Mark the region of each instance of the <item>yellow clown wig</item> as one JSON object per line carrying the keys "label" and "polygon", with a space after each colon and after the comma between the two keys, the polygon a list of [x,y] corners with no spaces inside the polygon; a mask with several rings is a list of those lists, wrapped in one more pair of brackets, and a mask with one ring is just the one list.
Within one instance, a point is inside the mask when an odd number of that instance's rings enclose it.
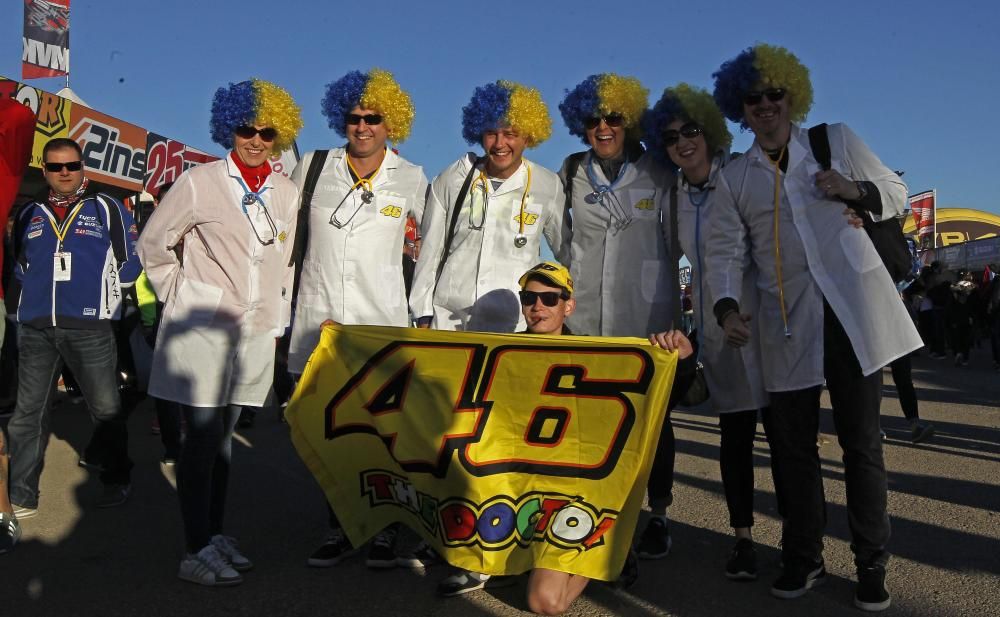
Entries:
{"label": "yellow clown wig", "polygon": [[660,99],[646,114],[642,121],[644,135],[643,140],[656,158],[672,168],[676,167],[669,158],[663,136],[663,132],[668,125],[676,120],[696,123],[703,129],[705,140],[711,153],[730,148],[732,138],[724,118],[713,98],[706,90],[694,87],[683,82],[675,86],[665,89]]}
{"label": "yellow clown wig", "polygon": [[582,142],[587,143],[584,121],[588,118],[608,115],[614,113],[622,115],[626,129],[631,137],[638,139],[640,122],[647,105],[649,92],[636,78],[622,76],[612,73],[606,73],[590,76],[567,93],[559,108],[565,124],[571,134],[581,138]]}
{"label": "yellow clown wig", "polygon": [[797,123],[804,120],[812,106],[813,92],[808,69],[786,48],[764,44],[758,44],[743,51],[739,55],[723,64],[713,75],[715,79],[714,97],[720,109],[727,118],[746,129],[743,106],[743,97],[754,89],[769,88],[784,88],[790,96],[789,109],[791,121]]}
{"label": "yellow clown wig", "polygon": [[216,92],[213,99],[210,124],[211,136],[214,142],[228,149],[232,149],[234,132],[240,126],[262,126],[274,128],[278,133],[274,143],[274,151],[279,152],[290,149],[303,125],[299,108],[288,92],[272,83],[254,78],[250,80],[237,83],[230,83],[228,87],[220,87]]}
{"label": "yellow clown wig", "polygon": [[374,68],[366,74],[359,71],[351,71],[339,79],[327,85],[326,93],[322,101],[322,112],[327,119],[329,127],[334,130],[342,137],[346,137],[346,117],[354,107],[359,107],[376,111],[383,116],[386,124],[388,138],[395,143],[400,143],[409,136],[415,113],[411,98],[399,85],[390,72],[378,68]]}
{"label": "yellow clown wig", "polygon": [[499,81],[476,88],[470,101],[463,109],[463,138],[470,144],[480,144],[484,132],[509,126],[515,128],[525,138],[527,147],[532,148],[542,143],[550,137],[552,132],[552,124],[547,107],[538,90],[505,80]]}

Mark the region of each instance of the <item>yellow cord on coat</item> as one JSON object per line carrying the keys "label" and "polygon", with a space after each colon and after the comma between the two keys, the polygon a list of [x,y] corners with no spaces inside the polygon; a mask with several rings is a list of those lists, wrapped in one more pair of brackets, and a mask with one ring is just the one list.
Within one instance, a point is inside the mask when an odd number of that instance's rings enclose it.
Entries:
{"label": "yellow cord on coat", "polygon": [[787,143],[779,153],[777,160],[773,161],[775,176],[774,209],[774,227],[776,271],[779,296],[779,302],[784,328],[784,333],[786,338],[790,338],[791,334],[789,328],[784,292],[780,243],[779,226],[779,212],[781,189],[780,164],[787,151]]}

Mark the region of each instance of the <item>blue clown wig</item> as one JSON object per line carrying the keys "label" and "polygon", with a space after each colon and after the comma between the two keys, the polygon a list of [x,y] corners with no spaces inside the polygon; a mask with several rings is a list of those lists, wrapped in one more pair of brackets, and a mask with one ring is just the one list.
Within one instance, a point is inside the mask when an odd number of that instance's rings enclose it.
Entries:
{"label": "blue clown wig", "polygon": [[804,120],[812,105],[813,93],[808,69],[786,48],[764,44],[758,44],[745,50],[734,58],[724,63],[713,75],[715,79],[714,97],[723,114],[730,120],[739,123],[742,128],[748,128],[744,118],[743,101],[744,96],[755,89],[766,88],[784,88],[790,97],[789,104],[791,122],[800,122]]}
{"label": "blue clown wig", "polygon": [[673,169],[677,167],[670,159],[664,143],[663,132],[668,125],[677,119],[684,123],[694,122],[701,126],[710,153],[728,149],[732,141],[732,137],[726,126],[726,122],[711,95],[705,90],[693,87],[685,83],[681,83],[676,86],[665,89],[660,99],[642,118],[643,139],[658,161]]}
{"label": "blue clown wig", "polygon": [[278,133],[274,143],[274,151],[281,152],[291,147],[303,125],[299,108],[287,91],[269,82],[257,79],[235,83],[230,83],[228,87],[221,87],[216,91],[212,104],[210,126],[212,141],[228,149],[233,148],[234,130],[240,126],[264,126],[276,129]]}
{"label": "blue clown wig", "polygon": [[351,71],[339,79],[327,85],[326,93],[321,102],[322,112],[327,119],[329,127],[334,130],[342,137],[346,138],[346,117],[355,106],[376,111],[384,117],[388,138],[395,143],[403,142],[409,135],[414,117],[414,108],[410,97],[399,85],[388,71],[375,68],[366,74],[359,71]]}
{"label": "blue clown wig", "polygon": [[617,113],[623,115],[625,128],[630,137],[637,138],[639,124],[646,109],[649,91],[636,79],[609,73],[590,76],[567,93],[559,108],[565,124],[571,134],[577,136],[586,144],[587,140],[584,122],[587,118]]}
{"label": "blue clown wig", "polygon": [[505,127],[514,127],[525,138],[527,147],[535,147],[549,138],[552,131],[552,125],[547,108],[538,90],[512,82],[502,80],[476,88],[470,101],[463,109],[463,138],[471,145],[481,143],[483,132]]}

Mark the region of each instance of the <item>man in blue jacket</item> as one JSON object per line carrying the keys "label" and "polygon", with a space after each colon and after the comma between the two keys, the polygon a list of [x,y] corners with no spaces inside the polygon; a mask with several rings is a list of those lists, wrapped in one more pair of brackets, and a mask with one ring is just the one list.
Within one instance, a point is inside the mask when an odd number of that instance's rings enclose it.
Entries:
{"label": "man in blue jacket", "polygon": [[99,193],[88,194],[80,146],[68,138],[51,139],[43,149],[44,176],[50,188],[47,198],[23,205],[14,222],[15,273],[21,289],[18,306],[19,386],[16,408],[8,426],[11,459],[10,496],[15,516],[22,519],[37,515],[39,479],[43,463],[45,438],[54,388],[64,362],[76,377],[96,426],[92,444],[99,458],[87,462],[101,469],[100,477],[105,488],[97,507],[111,507],[123,504],[129,495],[131,461],[128,456],[126,423],[116,383],[116,348],[111,322],[119,318],[123,289],[132,285],[142,269],[134,248],[137,232],[131,215],[115,198]]}

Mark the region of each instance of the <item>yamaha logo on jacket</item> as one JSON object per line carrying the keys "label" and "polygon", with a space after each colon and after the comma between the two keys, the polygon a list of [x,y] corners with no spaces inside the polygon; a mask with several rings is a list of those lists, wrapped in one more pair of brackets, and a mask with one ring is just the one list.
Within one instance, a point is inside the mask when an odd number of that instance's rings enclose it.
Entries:
{"label": "yamaha logo on jacket", "polygon": [[[36,327],[57,327],[91,329],[107,327],[110,320],[119,319],[123,289],[131,286],[142,270],[135,248],[137,230],[131,214],[115,199],[101,192],[84,198],[69,209],[64,220],[60,222],[49,205],[38,201],[26,204],[17,215],[14,233],[16,262],[15,273],[21,287],[17,316],[18,322]],[[62,263],[69,272],[60,274],[60,255],[64,255]],[[63,237],[60,247],[59,234]]]}

